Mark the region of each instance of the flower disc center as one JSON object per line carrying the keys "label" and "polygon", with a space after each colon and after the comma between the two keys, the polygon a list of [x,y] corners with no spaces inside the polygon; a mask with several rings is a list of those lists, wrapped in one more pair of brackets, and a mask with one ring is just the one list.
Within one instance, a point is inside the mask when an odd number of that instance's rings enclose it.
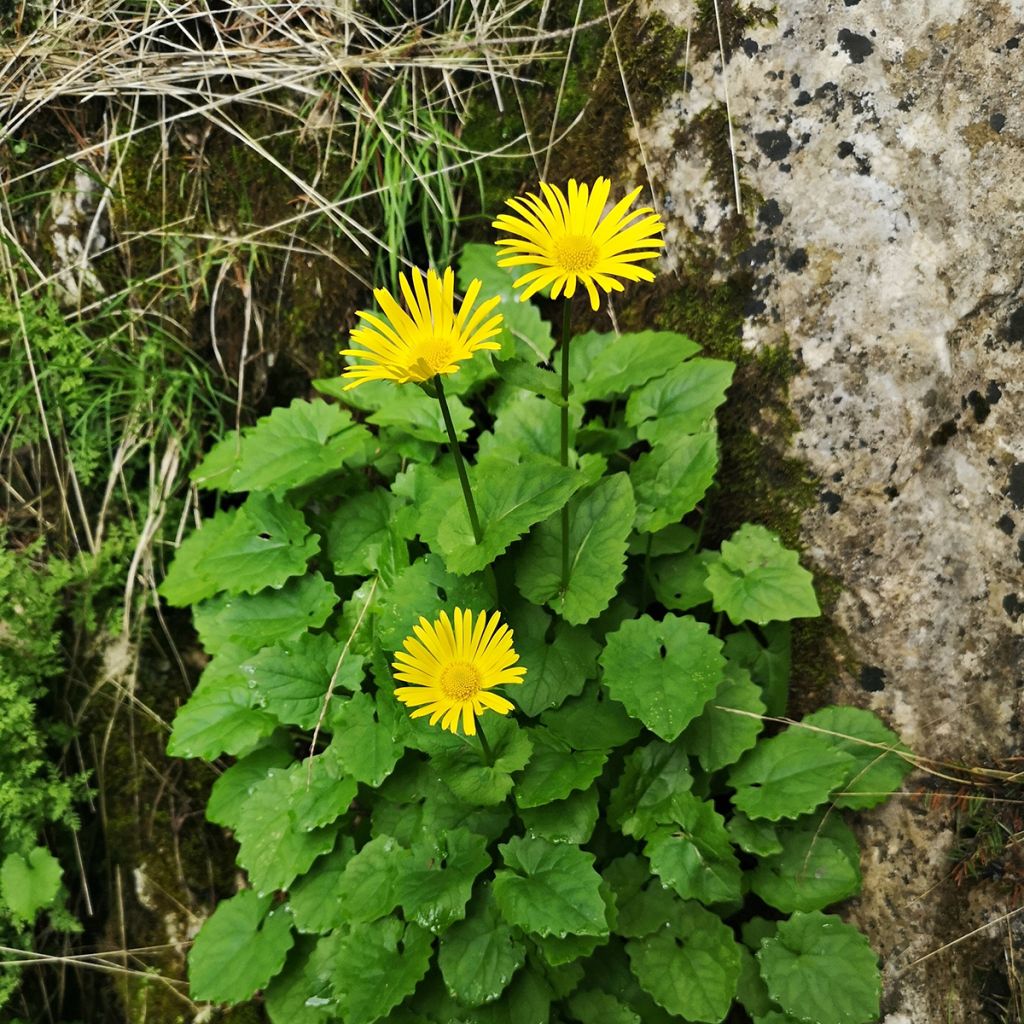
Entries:
{"label": "flower disc center", "polygon": [[440,674],[439,687],[446,697],[453,701],[465,701],[474,696],[481,688],[481,675],[477,668],[471,664],[459,661],[453,661],[444,666]]}
{"label": "flower disc center", "polygon": [[585,272],[591,270],[598,261],[599,253],[598,248],[591,238],[583,236],[571,235],[565,235],[555,241],[553,245],[553,255],[557,263],[566,271],[573,273]]}
{"label": "flower disc center", "polygon": [[424,372],[424,379],[435,376],[452,362],[452,347],[449,341],[434,338],[430,338],[416,346],[411,353],[410,366]]}

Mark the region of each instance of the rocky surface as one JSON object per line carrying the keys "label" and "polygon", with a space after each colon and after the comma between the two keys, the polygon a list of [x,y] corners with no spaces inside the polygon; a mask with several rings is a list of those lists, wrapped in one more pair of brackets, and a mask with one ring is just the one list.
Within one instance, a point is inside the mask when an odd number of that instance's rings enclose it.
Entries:
{"label": "rocky surface", "polygon": [[[922,755],[977,766],[1019,753],[1024,617],[1024,47],[1024,3],[956,0],[824,0],[816,5],[786,0],[777,7],[778,23],[750,27],[724,63],[716,52],[693,60],[641,140],[680,260],[696,245],[720,248],[735,199],[708,175],[706,154],[677,146],[680,130],[728,101],[745,217],[753,230],[752,245],[737,256],[721,252],[718,274],[750,273],[754,282],[744,340],[752,347],[787,341],[800,363],[790,394],[800,427],[792,446],[820,480],[820,505],[804,519],[804,541],[810,562],[838,578],[843,590],[833,613],[857,660],[828,696],[875,709]],[[885,959],[888,1023],[978,1021],[983,999],[980,972],[1001,967],[1008,930],[1005,922],[920,963],[913,962],[1013,908],[995,894],[954,884],[951,876],[949,800],[903,797],[865,820],[865,894],[850,911]],[[688,0],[661,0],[648,8],[684,30],[695,25],[696,5]]]}

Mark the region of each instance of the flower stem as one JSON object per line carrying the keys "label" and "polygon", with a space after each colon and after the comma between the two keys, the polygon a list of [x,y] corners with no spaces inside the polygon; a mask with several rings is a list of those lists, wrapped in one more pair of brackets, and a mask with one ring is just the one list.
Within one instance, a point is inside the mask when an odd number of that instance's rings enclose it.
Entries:
{"label": "flower stem", "polygon": [[465,466],[461,453],[457,437],[445,395],[441,375],[435,375],[434,382],[436,392],[449,438],[449,445],[455,462],[476,544],[482,543],[483,534],[480,525]]}
{"label": "flower stem", "polygon": [[[571,318],[571,300],[566,297],[563,301],[563,312],[561,346],[561,395],[563,402],[561,409],[560,461],[563,467],[568,467],[569,431],[569,398],[570,390],[569,367],[570,328]],[[569,579],[569,508],[567,503],[561,510],[561,591],[563,596],[568,589]]]}
{"label": "flower stem", "polygon": [[482,750],[485,764],[488,767],[492,767],[494,763],[494,757],[492,749],[487,739],[481,723],[478,719],[476,723],[477,734],[480,740]]}

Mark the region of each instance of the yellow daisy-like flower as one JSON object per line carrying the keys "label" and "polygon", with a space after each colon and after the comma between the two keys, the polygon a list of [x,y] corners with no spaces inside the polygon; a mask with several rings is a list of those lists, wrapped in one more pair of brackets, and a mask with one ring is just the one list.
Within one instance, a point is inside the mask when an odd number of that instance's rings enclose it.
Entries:
{"label": "yellow daisy-like flower", "polygon": [[569,180],[566,196],[559,187],[541,181],[542,197],[532,193],[505,201],[518,215],[503,213],[492,224],[496,229],[513,237],[498,238],[498,246],[505,247],[498,262],[502,266],[530,266],[534,268],[516,279],[514,287],[526,286],[519,297],[521,301],[551,285],[551,298],[573,297],[578,281],[587,289],[593,310],[599,309],[598,287],[606,292],[623,290],[622,280],[653,281],[652,271],[636,265],[638,261],[656,257],[664,243],[658,236],[665,226],[651,207],[629,208],[642,190],[637,187],[605,214],[610,188],[610,179],[598,178],[592,187]]}
{"label": "yellow daisy-like flower", "polygon": [[489,340],[501,332],[502,317],[499,313],[488,318],[500,301],[499,297],[488,299],[473,310],[483,282],[473,279],[457,312],[455,308],[453,271],[448,267],[440,276],[431,268],[424,279],[418,269],[413,270],[411,287],[404,273],[399,279],[407,310],[385,289],[376,289],[373,294],[384,317],[363,310],[356,313],[363,323],[351,332],[351,341],[363,347],[342,350],[340,354],[365,359],[370,362],[349,365],[342,377],[352,378],[345,391],[371,380],[391,380],[399,383],[428,381],[437,375],[457,372],[459,362],[469,359],[478,350],[500,350],[500,344]]}
{"label": "yellow daisy-like flower", "polygon": [[442,727],[456,734],[461,717],[464,734],[476,735],[476,716],[489,709],[504,715],[515,708],[511,702],[492,691],[495,686],[521,683],[527,669],[515,665],[519,658],[513,647],[513,632],[505,623],[499,626],[500,614],[495,611],[488,620],[487,612],[480,612],[474,625],[472,611],[455,608],[453,625],[445,611],[433,624],[423,617],[413,629],[415,636],[406,637],[403,651],[397,651],[393,665],[396,680],[410,684],[395,689],[397,699],[414,710],[410,717],[431,716],[429,724],[434,725],[440,718]]}

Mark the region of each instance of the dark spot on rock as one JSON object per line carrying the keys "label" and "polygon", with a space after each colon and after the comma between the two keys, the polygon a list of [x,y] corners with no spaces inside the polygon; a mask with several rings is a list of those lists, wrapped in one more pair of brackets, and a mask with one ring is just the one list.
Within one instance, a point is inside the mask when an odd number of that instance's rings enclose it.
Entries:
{"label": "dark spot on rock", "polygon": [[759,46],[757,42],[750,38],[746,38],[741,41],[741,46],[744,52],[748,57],[752,57],[759,52]]}
{"label": "dark spot on rock", "polygon": [[783,221],[783,216],[778,203],[775,199],[770,199],[761,206],[758,215],[758,221],[768,227],[775,227],[780,225]]}
{"label": "dark spot on rock", "polygon": [[873,53],[874,45],[867,36],[861,35],[844,28],[839,31],[837,39],[840,46],[848,55],[852,63],[857,64],[863,63],[864,59]]}
{"label": "dark spot on rock", "polygon": [[1024,508],[1024,463],[1015,463],[1010,471],[1008,484],[1005,491],[1015,508],[1020,509]]}
{"label": "dark spot on rock", "polygon": [[841,496],[829,490],[824,490],[820,496],[820,501],[824,504],[829,515],[834,515],[840,508],[843,500]]}
{"label": "dark spot on rock", "polygon": [[744,304],[743,311],[744,315],[749,317],[759,315],[765,312],[766,308],[766,304],[763,300],[756,298],[748,298]]}
{"label": "dark spot on rock", "polygon": [[883,490],[883,492],[890,501],[894,500],[900,495],[897,487],[893,485],[888,485]]}
{"label": "dark spot on rock", "polygon": [[791,170],[791,164],[787,162],[781,162],[778,166],[779,170],[784,173],[789,173]]}
{"label": "dark spot on rock", "polygon": [[1018,541],[1018,547],[1017,558],[1019,562],[1024,563],[1024,535]]}
{"label": "dark spot on rock", "polygon": [[1024,342],[1024,306],[1020,306],[1010,315],[1005,333],[1006,338],[1009,342],[1016,343]]}
{"label": "dark spot on rock", "polygon": [[1012,535],[1015,529],[1015,522],[1011,516],[1007,514],[1003,514],[997,522],[998,528],[1008,536]]}
{"label": "dark spot on rock", "polygon": [[997,112],[992,114],[989,119],[989,124],[993,131],[997,133],[1001,133],[1006,123],[1006,115]]}
{"label": "dark spot on rock", "polygon": [[909,93],[902,98],[897,105],[897,109],[902,112],[907,112],[913,107],[916,101],[916,97],[913,93]]}
{"label": "dark spot on rock", "polygon": [[875,666],[862,666],[859,676],[859,683],[862,689],[868,692],[878,692],[884,689],[886,678],[886,674],[883,669]]}
{"label": "dark spot on rock", "polygon": [[860,0],[844,0],[844,5],[847,7],[851,7],[859,5]]}
{"label": "dark spot on rock", "polygon": [[1003,609],[1015,624],[1024,612],[1024,602],[1021,601],[1016,593],[1012,593],[1005,596],[1002,602]]}
{"label": "dark spot on rock", "polygon": [[837,146],[837,154],[840,159],[844,159],[850,156],[854,153],[854,146],[852,142],[844,140]]}
{"label": "dark spot on rock", "polygon": [[800,107],[809,104],[812,98],[809,92],[805,91],[801,91],[794,102],[794,106]]}
{"label": "dark spot on rock", "polygon": [[945,446],[952,437],[956,434],[958,429],[954,420],[950,419],[945,422],[935,431],[931,435],[930,441],[933,446]]}
{"label": "dark spot on rock", "polygon": [[807,251],[803,248],[797,248],[788,258],[785,265],[788,270],[795,273],[800,271],[806,267],[808,263]]}
{"label": "dark spot on rock", "polygon": [[801,79],[800,75],[796,73],[792,73],[790,79],[790,83],[792,88],[798,88],[801,83]]}
{"label": "dark spot on rock", "polygon": [[997,404],[1003,395],[999,384],[994,380],[989,380],[986,390],[986,398],[991,405]]}
{"label": "dark spot on rock", "polygon": [[750,270],[768,263],[774,255],[775,249],[774,243],[769,239],[763,239],[738,255],[737,261],[743,269]]}
{"label": "dark spot on rock", "polygon": [[786,131],[778,130],[772,130],[754,134],[758,144],[767,157],[773,161],[783,160],[790,153],[792,146],[791,138]]}
{"label": "dark spot on rock", "polygon": [[1018,48],[1020,44],[1020,37],[1012,37],[1005,43],[1005,48],[1008,50],[1014,50]]}
{"label": "dark spot on rock", "polygon": [[976,390],[972,390],[967,396],[966,401],[970,405],[976,421],[980,424],[985,422],[989,415],[991,410],[991,406],[987,399]]}

